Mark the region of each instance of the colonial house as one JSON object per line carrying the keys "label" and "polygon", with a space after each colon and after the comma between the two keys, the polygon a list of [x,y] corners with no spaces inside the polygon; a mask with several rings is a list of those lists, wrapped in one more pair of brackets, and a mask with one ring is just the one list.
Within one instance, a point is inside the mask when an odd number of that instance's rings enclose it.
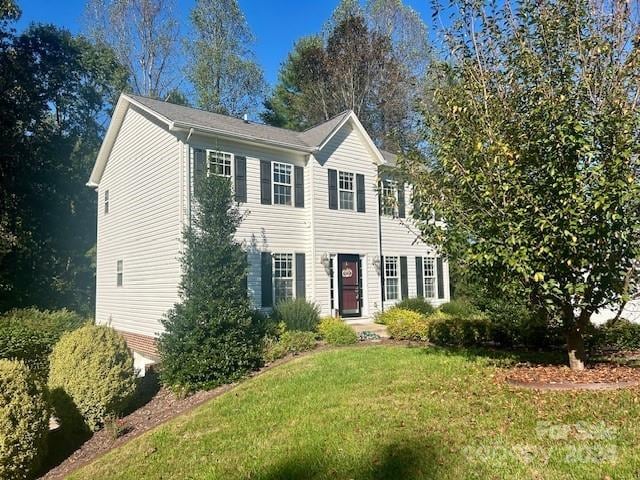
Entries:
{"label": "colonial house", "polygon": [[191,219],[194,179],[201,175],[222,175],[230,178],[243,218],[236,236],[246,249],[249,263],[248,290],[253,306],[267,311],[284,298],[302,297],[318,305],[323,315],[338,315],[348,322],[372,322],[374,314],[404,298],[422,296],[437,305],[449,299],[448,261],[438,256],[436,250],[420,241],[411,218],[411,186],[381,177],[380,168],[394,163],[395,156],[376,147],[353,111],[348,111],[301,133],[124,93],[117,105],[88,183],[98,194],[96,322],[113,326],[125,336],[139,363],[155,358],[154,338],[162,331],[161,318],[179,299],[178,290],[181,274],[182,231]]}

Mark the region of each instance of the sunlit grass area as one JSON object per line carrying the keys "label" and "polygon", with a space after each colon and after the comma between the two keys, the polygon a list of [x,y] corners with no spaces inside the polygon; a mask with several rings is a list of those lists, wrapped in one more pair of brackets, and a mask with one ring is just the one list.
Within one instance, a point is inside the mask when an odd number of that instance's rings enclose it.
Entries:
{"label": "sunlit grass area", "polygon": [[640,474],[640,391],[539,393],[512,390],[492,379],[496,363],[486,357],[421,348],[370,346],[320,352],[282,365],[246,382],[230,392],[118,448],[71,476],[77,479],[165,479],[172,478],[211,479],[428,479],[518,478],[563,479],[638,479]]}

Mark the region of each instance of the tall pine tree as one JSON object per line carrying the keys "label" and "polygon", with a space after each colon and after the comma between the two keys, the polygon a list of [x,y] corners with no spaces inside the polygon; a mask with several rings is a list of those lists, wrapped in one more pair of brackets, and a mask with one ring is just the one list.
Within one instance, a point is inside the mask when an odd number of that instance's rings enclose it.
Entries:
{"label": "tall pine tree", "polygon": [[261,365],[262,357],[262,342],[264,334],[264,326],[259,316],[252,311],[246,289],[247,259],[241,245],[233,237],[242,218],[232,199],[231,187],[228,179],[216,175],[199,180],[196,185],[196,203],[191,226],[187,227],[184,234],[183,275],[180,287],[181,301],[170,310],[162,322],[165,330],[159,341],[159,349],[163,362],[162,378],[165,384],[189,390],[208,388],[233,381]]}

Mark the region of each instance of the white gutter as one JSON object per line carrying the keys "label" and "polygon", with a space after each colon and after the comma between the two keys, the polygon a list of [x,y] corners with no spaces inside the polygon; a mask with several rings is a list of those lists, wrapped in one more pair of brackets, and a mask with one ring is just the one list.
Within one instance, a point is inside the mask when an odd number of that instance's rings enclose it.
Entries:
{"label": "white gutter", "polygon": [[205,127],[194,124],[176,122],[172,122],[169,128],[170,131],[174,131],[187,132],[195,130],[206,133],[226,137],[232,140],[242,140],[262,145],[278,147],[285,149],[309,154],[317,151],[318,147],[304,147],[290,143],[271,140],[266,140],[252,135],[240,134],[236,132],[231,132],[227,130],[209,127]]}

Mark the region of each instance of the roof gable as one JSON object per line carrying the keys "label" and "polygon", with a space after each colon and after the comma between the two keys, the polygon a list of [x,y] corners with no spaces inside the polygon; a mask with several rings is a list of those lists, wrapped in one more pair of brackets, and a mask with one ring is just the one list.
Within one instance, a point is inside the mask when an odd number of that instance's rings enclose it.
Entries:
{"label": "roof gable", "polygon": [[121,94],[117,104],[87,185],[96,188],[101,180],[110,153],[118,134],[127,110],[133,105],[165,124],[173,133],[198,131],[203,133],[224,136],[240,141],[258,143],[267,146],[309,154],[322,149],[347,122],[352,122],[356,129],[359,130],[372,154],[379,164],[385,163],[385,159],[373,142],[353,111],[347,110],[324,122],[303,132],[298,132],[281,128],[245,121],[240,119],[131,94]]}

